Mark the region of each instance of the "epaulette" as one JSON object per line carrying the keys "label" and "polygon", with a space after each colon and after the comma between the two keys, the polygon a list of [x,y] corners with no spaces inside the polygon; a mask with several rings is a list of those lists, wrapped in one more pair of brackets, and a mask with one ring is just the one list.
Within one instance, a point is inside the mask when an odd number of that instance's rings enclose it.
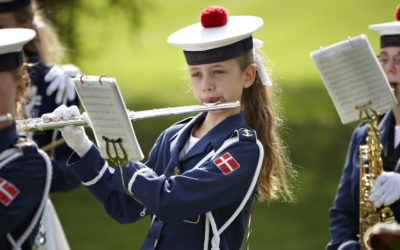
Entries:
{"label": "epaulette", "polygon": [[0,162],[1,162],[16,154],[17,153],[22,152],[23,154],[32,152],[32,151],[31,147],[27,147],[27,139],[24,137],[19,137],[13,146],[7,149],[2,152],[0,152]]}
{"label": "epaulette", "polygon": [[35,142],[31,140],[27,139],[27,138],[22,136],[17,139],[15,146],[21,150],[24,154],[35,153],[37,152],[37,146]]}
{"label": "epaulette", "polygon": [[249,141],[256,142],[257,138],[256,133],[256,131],[251,129],[246,128],[242,128],[238,130],[237,131],[237,136],[238,136],[240,141],[244,141],[245,140]]}

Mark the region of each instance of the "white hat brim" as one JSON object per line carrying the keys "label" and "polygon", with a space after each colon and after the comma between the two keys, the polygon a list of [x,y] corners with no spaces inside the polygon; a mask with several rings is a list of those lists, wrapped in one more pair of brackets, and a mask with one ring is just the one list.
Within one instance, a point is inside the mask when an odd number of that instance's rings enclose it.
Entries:
{"label": "white hat brim", "polygon": [[392,22],[379,24],[371,25],[370,24],[369,29],[372,31],[377,32],[380,36],[387,35],[400,35],[400,23],[399,21],[396,21]]}
{"label": "white hat brim", "polygon": [[249,37],[253,33],[263,26],[263,21],[261,18],[253,16],[233,16],[229,17],[226,25],[218,27],[205,28],[199,23],[188,26],[177,31],[168,37],[168,43],[181,48],[186,51],[202,51],[216,48],[228,45]]}
{"label": "white hat brim", "polygon": [[22,51],[23,46],[28,42],[33,39],[36,35],[35,31],[31,29],[19,28],[8,28],[6,29],[0,29],[0,54],[4,54],[14,52]]}

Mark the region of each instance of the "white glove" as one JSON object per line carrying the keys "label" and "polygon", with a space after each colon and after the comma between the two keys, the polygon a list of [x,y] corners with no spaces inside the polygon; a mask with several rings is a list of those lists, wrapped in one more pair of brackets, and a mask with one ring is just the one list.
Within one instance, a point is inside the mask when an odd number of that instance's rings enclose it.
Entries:
{"label": "white glove", "polygon": [[[85,132],[84,127],[80,126],[79,127],[73,126],[67,126],[60,130],[68,146],[72,149],[81,157],[85,155],[90,149],[93,144],[93,142],[89,140]],[[69,120],[72,116],[76,116],[81,115],[77,106],[66,107],[65,105],[61,105],[55,109],[52,113],[43,114],[41,117],[45,123],[46,122],[52,120]]]}
{"label": "white glove", "polygon": [[372,201],[377,209],[383,205],[388,206],[392,204],[400,198],[400,174],[395,172],[384,172],[378,176],[375,182],[373,187],[371,189],[371,194],[368,200]]}
{"label": "white glove", "polygon": [[73,64],[62,65],[63,66],[54,65],[49,71],[44,78],[45,82],[51,82],[47,88],[45,93],[50,97],[56,89],[57,91],[55,102],[57,104],[62,104],[65,95],[69,101],[73,101],[76,96],[74,85],[70,78],[80,74],[80,70]]}

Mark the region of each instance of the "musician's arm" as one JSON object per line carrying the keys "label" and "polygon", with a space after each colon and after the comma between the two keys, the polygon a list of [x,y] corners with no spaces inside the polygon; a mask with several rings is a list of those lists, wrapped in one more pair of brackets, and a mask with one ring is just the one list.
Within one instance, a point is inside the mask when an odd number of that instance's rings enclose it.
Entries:
{"label": "musician's arm", "polygon": [[66,165],[67,159],[62,158],[64,159],[52,160],[53,170],[52,179],[50,192],[63,192],[71,190],[81,185],[81,181],[80,180],[72,170]]}
{"label": "musician's arm", "polygon": [[[80,178],[82,182],[95,197],[100,201],[107,212],[110,216],[120,223],[129,223],[135,221],[144,217],[147,213],[143,205],[123,191],[121,179],[118,168],[114,169],[108,166],[107,162],[101,157],[97,148],[93,145],[87,153],[81,158],[75,153],[70,157],[69,164],[74,171]],[[156,160],[159,142],[163,139],[164,133],[162,133],[155,144],[149,155],[149,159],[146,163],[147,166],[153,166],[153,164]]]}
{"label": "musician's arm", "polygon": [[93,144],[91,148],[81,159],[75,152],[70,158],[69,163],[71,167],[91,193],[101,202],[108,214],[118,222],[122,224],[133,222],[143,217],[141,213],[144,207],[131,197],[124,193],[118,191],[112,188],[114,182],[121,182],[121,179],[116,180],[113,173],[120,170],[111,168],[105,160],[101,157],[97,148]]}
{"label": "musician's arm", "polygon": [[340,249],[359,249],[358,239],[357,235],[359,230],[359,203],[358,205],[359,197],[359,167],[360,163],[359,158],[359,146],[361,142],[361,135],[362,133],[356,130],[353,134],[340,182],[334,201],[333,207],[329,210],[331,239],[326,248],[327,250]]}

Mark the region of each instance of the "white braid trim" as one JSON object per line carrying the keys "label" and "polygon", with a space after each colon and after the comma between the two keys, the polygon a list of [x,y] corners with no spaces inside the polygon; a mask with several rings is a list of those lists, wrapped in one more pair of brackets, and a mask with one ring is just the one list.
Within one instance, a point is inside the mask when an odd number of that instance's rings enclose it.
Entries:
{"label": "white braid trim", "polygon": [[[218,250],[220,242],[220,236],[226,229],[234,220],[242,210],[249,199],[255,186],[257,183],[259,175],[261,171],[264,154],[263,146],[259,140],[256,141],[258,148],[259,146],[260,153],[258,161],[256,170],[253,177],[252,181],[246,194],[241,203],[233,214],[225,223],[222,227],[218,230],[214,219],[211,212],[206,212],[205,231],[205,238],[203,246],[204,250],[208,249],[209,233],[209,224],[211,224],[212,229],[213,233],[213,237],[211,242],[212,250]],[[236,137],[226,140],[223,144],[215,153],[210,159],[214,159],[220,152],[224,150],[231,145],[240,140]],[[210,153],[205,157],[203,158],[201,162],[210,157]]]}
{"label": "white braid trim", "polygon": [[213,234],[214,235],[211,242],[211,250],[219,250],[220,240],[220,234],[218,233],[218,229],[215,221],[212,215],[212,213],[211,211],[207,213],[206,216],[209,217],[209,220]]}
{"label": "white braid trim", "polygon": [[358,244],[358,241],[354,240],[351,240],[344,242],[339,246],[337,250],[342,250],[346,247],[353,244]]}
{"label": "white braid trim", "polygon": [[206,161],[211,157],[214,155],[214,150],[211,150],[203,159],[196,164],[194,168],[198,168]]}
{"label": "white braid trim", "polygon": [[261,40],[254,38],[253,37],[253,42],[255,50],[256,61],[257,71],[259,74],[259,76],[263,85],[268,86],[272,86],[272,83],[266,70],[262,59],[260,55],[260,50],[263,46],[263,42]]}
{"label": "white braid trim", "polygon": [[208,250],[209,234],[209,220],[208,216],[205,216],[205,237],[203,247],[204,250]]}
{"label": "white braid trim", "polygon": [[82,182],[82,184],[86,186],[90,186],[98,182],[104,174],[107,169],[108,169],[108,164],[106,160],[103,166],[98,175],[91,180],[86,182]]}
{"label": "white braid trim", "polygon": [[[241,203],[236,210],[232,215],[223,225],[219,230],[215,233],[213,228],[213,237],[211,242],[212,244],[212,250],[217,249],[219,249],[215,247],[219,246],[220,240],[220,236],[226,229],[236,218],[242,210],[249,199],[255,186],[256,186],[258,179],[262,167],[262,163],[264,156],[264,152],[263,147],[260,141],[258,139],[256,142],[259,148],[260,152],[259,159],[257,165],[256,171],[255,172],[251,183],[246,194]],[[225,148],[231,144],[235,142],[233,140],[231,141],[227,141],[227,145],[223,144],[220,149],[216,152],[216,155]],[[209,218],[210,220],[211,226],[213,226],[212,222],[214,218]]]}
{"label": "white braid trim", "polygon": [[47,154],[41,150],[39,149],[38,148],[38,153],[42,156],[45,161],[47,170],[47,173],[45,186],[41,202],[31,222],[28,227],[25,231],[16,242],[14,240],[11,235],[12,234],[7,234],[7,237],[10,242],[13,246],[13,250],[17,250],[21,249],[21,246],[29,236],[39,220],[42,214],[44,208],[47,201],[50,189],[52,176],[52,165],[50,160]]}
{"label": "white braid trim", "polygon": [[136,171],[131,178],[128,184],[128,191],[132,193],[131,188],[132,190],[132,186],[137,176],[141,173],[147,170],[151,170],[149,168],[145,167],[143,168],[142,168]]}
{"label": "white braid trim", "polygon": [[235,137],[233,138],[227,139],[223,144],[214,154],[211,159],[212,160],[214,160],[218,155],[219,154],[228,147],[233,144],[238,142],[239,141],[239,137]]}
{"label": "white braid trim", "polygon": [[12,154],[12,156],[11,156],[0,163],[0,169],[1,169],[10,162],[23,155],[23,153],[22,152],[18,152],[20,150],[16,149],[18,150],[14,150],[12,151],[17,153]]}

